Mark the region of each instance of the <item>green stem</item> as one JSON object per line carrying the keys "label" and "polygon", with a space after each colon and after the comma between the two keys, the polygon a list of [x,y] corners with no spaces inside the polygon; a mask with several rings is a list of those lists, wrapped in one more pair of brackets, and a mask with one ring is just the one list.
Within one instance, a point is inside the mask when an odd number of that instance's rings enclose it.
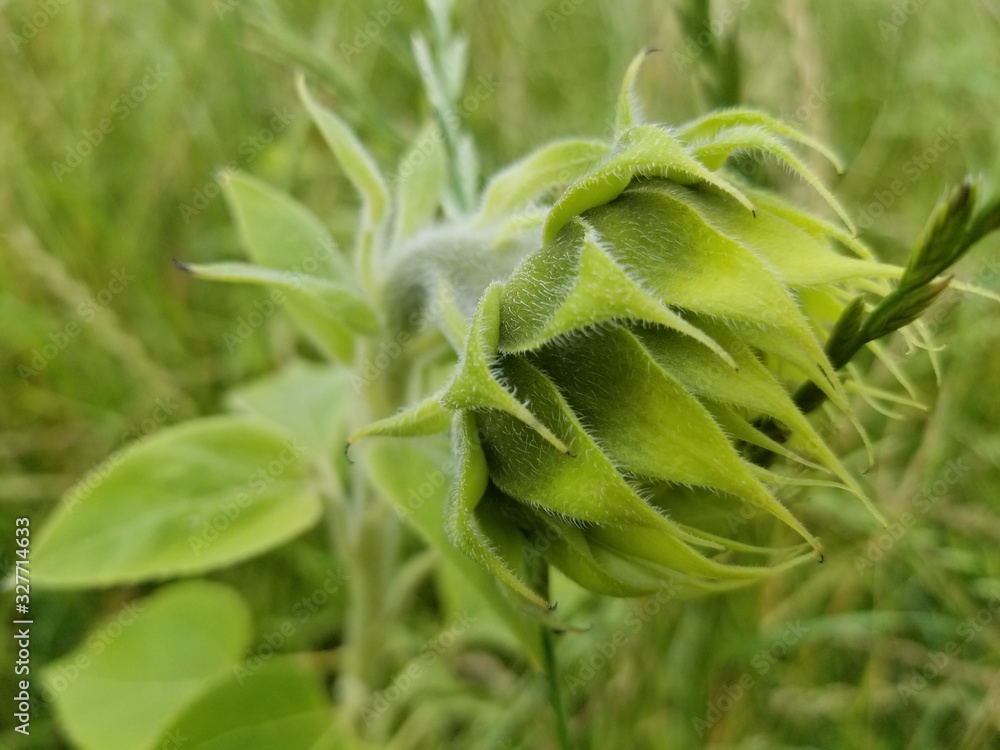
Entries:
{"label": "green stem", "polygon": [[[566,711],[560,684],[555,649],[555,639],[552,629],[544,622],[541,626],[541,637],[544,663],[550,703],[553,710],[560,747],[563,750],[572,750],[573,746],[571,741]],[[549,571],[547,562],[541,561],[540,565],[538,591],[547,601]]]}
{"label": "green stem", "polygon": [[[336,535],[340,552],[348,569],[348,608],[344,629],[344,656],[340,684],[341,705],[348,722],[358,730],[360,737],[369,734],[359,721],[382,677],[384,645],[388,625],[386,593],[391,582],[391,570],[396,551],[397,527],[390,511],[358,467],[350,467],[349,499],[343,498],[342,511],[335,517],[343,526]],[[358,405],[356,427],[366,423],[387,409],[387,404],[395,401],[383,382],[367,384]],[[365,361],[372,358],[376,344],[365,340],[357,364],[360,373]]]}

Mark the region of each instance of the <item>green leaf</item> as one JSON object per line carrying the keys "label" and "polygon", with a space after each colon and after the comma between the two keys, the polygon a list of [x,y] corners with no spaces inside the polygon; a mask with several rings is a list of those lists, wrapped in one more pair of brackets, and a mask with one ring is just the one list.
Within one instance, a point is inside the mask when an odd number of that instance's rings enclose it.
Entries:
{"label": "green leaf", "polygon": [[349,414],[357,395],[349,371],[336,367],[320,366],[297,360],[272,374],[239,387],[228,394],[226,401],[231,410],[251,414],[268,420],[279,428],[295,436],[317,455],[327,456],[342,449],[345,440]]}
{"label": "green leaf", "polygon": [[[350,290],[353,286],[353,275],[322,223],[302,205],[257,179],[242,175],[235,175],[229,180],[224,191],[244,243],[252,260],[265,268],[290,272],[296,275],[307,274],[343,284]],[[354,337],[345,324],[331,314],[316,297],[296,290],[289,293],[286,308],[297,325],[325,354],[344,361],[352,358]]]}
{"label": "green leaf", "polygon": [[76,650],[44,670],[44,692],[56,694],[55,707],[61,725],[79,748],[86,750],[150,750],[161,747],[158,740],[181,712],[231,670],[251,641],[250,612],[234,589],[215,583],[201,581],[175,584],[132,603],[100,625]]}
{"label": "green leaf", "polygon": [[244,244],[252,260],[257,264],[266,268],[309,275],[344,283],[352,283],[350,269],[327,229],[311,211],[294,199],[257,178],[238,173],[231,176],[224,186],[224,193]]}
{"label": "green leaf", "polygon": [[431,441],[378,440],[368,448],[361,462],[379,491],[395,505],[399,514],[409,522],[444,559],[446,566],[456,571],[473,586],[469,587],[503,620],[525,647],[537,667],[542,663],[538,621],[514,607],[498,587],[493,576],[454,545],[445,532],[445,516],[456,473],[456,463],[444,445]]}
{"label": "green leaf", "polygon": [[548,144],[501,171],[490,180],[484,191],[479,214],[486,221],[493,221],[526,208],[546,194],[581,177],[597,165],[609,152],[608,144],[598,140],[564,140]]}
{"label": "green leaf", "polygon": [[282,544],[313,525],[321,514],[321,503],[310,477],[303,446],[260,420],[237,416],[202,419],[163,430],[111,457],[68,493],[40,531],[33,549],[33,580],[38,586],[63,587],[108,586],[199,573],[243,560]]}
{"label": "green leaf", "polygon": [[446,167],[443,152],[434,139],[437,125],[429,125],[423,129],[410,150],[400,161],[396,173],[396,189],[397,203],[396,230],[397,238],[409,237],[433,218],[441,204],[444,187],[446,183]]}
{"label": "green leaf", "polygon": [[279,656],[271,659],[255,670],[246,665],[239,665],[183,713],[162,736],[165,743],[170,737],[185,738],[179,746],[187,750],[291,750],[310,750],[333,731],[337,733],[320,678],[295,657]]}
{"label": "green leaf", "polygon": [[680,129],[679,136],[687,142],[708,141],[718,136],[723,129],[736,127],[757,128],[785,139],[799,143],[819,153],[833,165],[838,172],[844,172],[843,164],[837,155],[823,144],[804,133],[761,111],[746,109],[726,109],[712,112],[687,124]]}
{"label": "green leaf", "polygon": [[350,128],[331,111],[317,102],[307,88],[304,77],[300,75],[295,82],[299,96],[319,130],[349,179],[358,190],[364,202],[367,223],[377,228],[386,216],[389,205],[389,192],[381,173],[374,160]]}
{"label": "green leaf", "polygon": [[332,321],[346,324],[356,331],[368,334],[377,333],[380,327],[377,315],[364,297],[347,285],[300,273],[276,270],[239,262],[223,262],[210,264],[186,264],[182,267],[199,278],[218,281],[262,285],[277,289],[300,306],[309,306],[329,315]]}
{"label": "green leaf", "polygon": [[[819,383],[839,407],[846,406],[846,397],[807,319],[776,272],[756,254],[706,222],[688,200],[696,190],[663,180],[654,180],[629,188],[614,205],[598,207],[588,212],[585,219],[597,229],[613,258],[622,266],[629,269],[634,279],[664,304],[747,330],[764,351],[780,350],[812,379],[819,371]],[[695,325],[711,337],[713,331],[702,321]]]}

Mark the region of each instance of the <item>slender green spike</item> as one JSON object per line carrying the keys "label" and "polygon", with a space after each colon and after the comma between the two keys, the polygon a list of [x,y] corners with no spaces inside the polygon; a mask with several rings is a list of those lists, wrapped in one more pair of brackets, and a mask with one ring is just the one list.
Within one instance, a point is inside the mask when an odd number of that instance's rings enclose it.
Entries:
{"label": "slender green spike", "polygon": [[641,119],[640,112],[640,105],[635,93],[635,81],[640,70],[648,55],[659,50],[650,48],[643,51],[634,57],[626,72],[619,91],[616,115],[616,132],[620,133],[626,129],[640,123]]}
{"label": "slender green spike", "polygon": [[688,575],[723,581],[736,580],[759,580],[774,574],[775,566],[748,566],[720,563],[703,556],[683,543],[665,537],[650,529],[625,529],[613,527],[593,527],[586,532],[592,544],[615,552],[627,558],[637,558]]}
{"label": "slender green spike", "polygon": [[436,434],[447,431],[451,427],[452,414],[440,404],[440,395],[434,395],[390,417],[372,423],[354,433],[349,440],[348,447],[364,437],[384,436],[399,437],[415,437]]}
{"label": "slender green spike", "polygon": [[378,249],[377,244],[387,218],[390,199],[388,188],[374,160],[350,128],[331,111],[314,100],[306,85],[304,76],[300,74],[296,80],[296,86],[301,100],[349,179],[361,195],[364,207],[361,227],[356,250],[357,266],[362,279],[369,286],[373,286],[375,271],[375,256]]}

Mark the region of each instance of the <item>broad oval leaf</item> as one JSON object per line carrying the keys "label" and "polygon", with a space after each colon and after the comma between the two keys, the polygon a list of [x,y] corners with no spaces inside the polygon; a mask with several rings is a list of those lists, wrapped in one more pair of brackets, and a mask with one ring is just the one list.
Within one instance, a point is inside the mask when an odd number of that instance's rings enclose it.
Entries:
{"label": "broad oval leaf", "polygon": [[75,651],[45,668],[43,697],[53,700],[61,725],[79,748],[86,750],[149,750],[166,746],[158,742],[174,719],[232,669],[251,642],[251,618],[247,606],[232,588],[215,583],[201,581],[174,584],[144,599],[134,601],[101,624]]}
{"label": "broad oval leaf", "polygon": [[331,713],[318,676],[294,657],[282,656],[263,662],[235,666],[230,673],[184,712],[162,736],[163,747],[170,747],[169,742],[174,738],[186,750],[280,750],[295,749],[310,750],[330,731],[334,730]]}
{"label": "broad oval leaf", "polygon": [[309,473],[302,445],[261,421],[245,417],[227,416],[199,420],[164,430],[113,455],[70,491],[39,533],[33,549],[33,579],[36,584],[53,587],[106,586],[199,573],[246,559],[289,540],[315,523],[321,514],[320,500]]}

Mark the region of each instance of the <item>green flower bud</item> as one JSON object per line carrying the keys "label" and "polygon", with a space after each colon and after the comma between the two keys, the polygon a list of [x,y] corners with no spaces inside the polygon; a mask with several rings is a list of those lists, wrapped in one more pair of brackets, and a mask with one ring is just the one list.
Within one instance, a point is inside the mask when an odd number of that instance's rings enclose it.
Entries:
{"label": "green flower bud", "polygon": [[[794,151],[812,147],[837,165],[836,157],[804,135],[760,112],[738,110],[713,113],[679,129],[636,122],[630,91],[641,57],[629,69],[619,102],[616,133],[611,142],[565,141],[547,146],[496,176],[486,189],[477,214],[404,241],[385,286],[398,327],[440,297],[441,321],[459,356],[452,376],[441,390],[402,413],[371,425],[356,435],[421,435],[450,430],[459,471],[445,523],[453,543],[491,572],[511,593],[540,608],[548,605],[521,576],[524,549],[536,551],[582,586],[615,597],[652,593],[667,579],[694,594],[744,584],[822,554],[819,542],[775,496],[775,489],[788,484],[835,484],[869,501],[800,409],[795,389],[808,386],[812,406],[826,399],[850,416],[845,389],[827,346],[856,352],[866,308],[861,295],[886,299],[903,269],[877,262],[855,238],[845,211]],[[740,181],[725,169],[728,156],[747,151],[771,155],[811,185],[845,222],[845,230]],[[801,536],[801,543],[776,550],[739,539],[727,519],[764,511]],[[762,454],[828,474],[826,479],[804,479],[763,466]],[[896,314],[900,326],[914,317]]]}

